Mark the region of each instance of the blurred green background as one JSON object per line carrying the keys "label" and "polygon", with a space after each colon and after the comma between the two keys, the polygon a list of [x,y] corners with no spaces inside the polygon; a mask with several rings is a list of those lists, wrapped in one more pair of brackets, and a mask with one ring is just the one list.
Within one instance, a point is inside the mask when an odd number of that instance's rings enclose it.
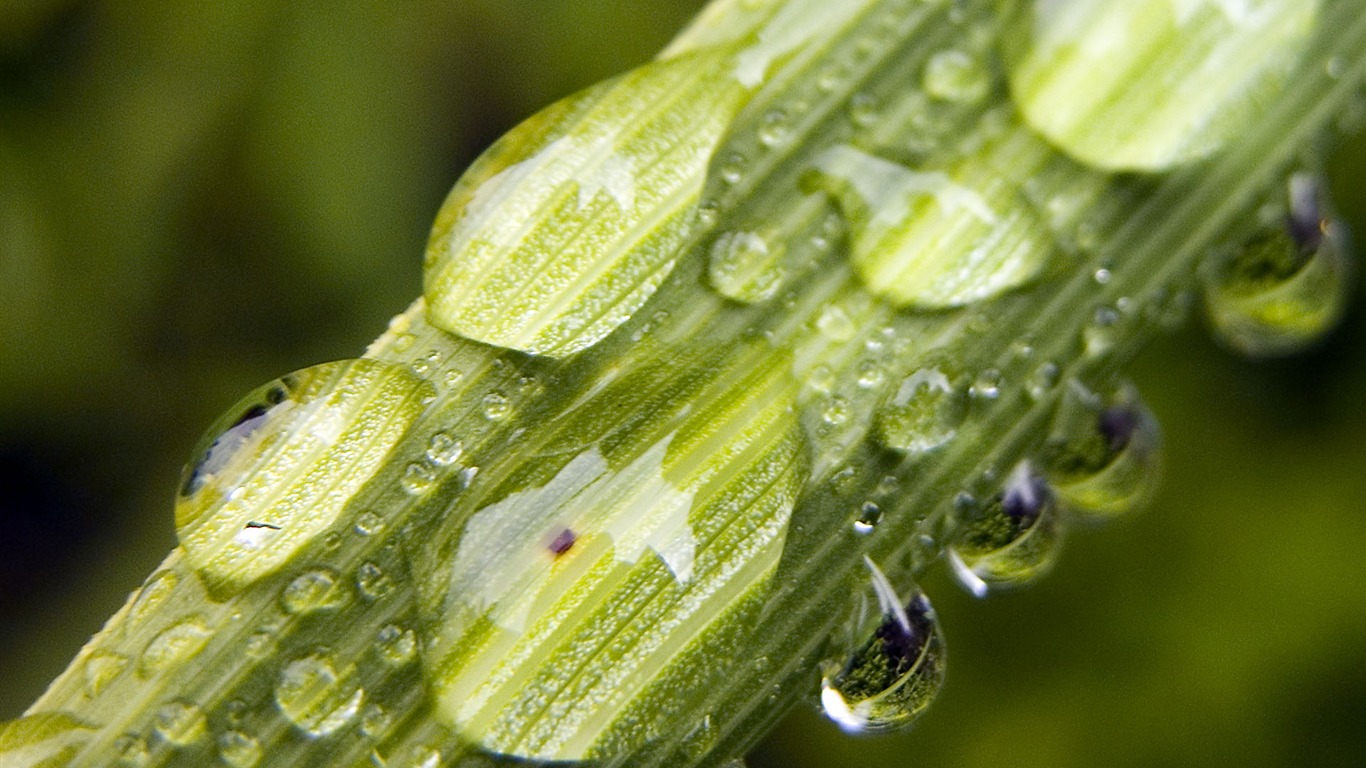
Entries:
{"label": "blurred green background", "polygon": [[[356,355],[419,290],[419,262],[427,228],[445,192],[477,152],[520,119],[562,95],[648,59],[700,6],[700,0],[424,0],[301,4],[264,0],[3,0],[0,4],[0,720],[19,714],[173,545],[170,503],[181,461],[208,422],[255,384],[312,363]],[[1222,352],[1195,326],[1151,347],[1132,372],[1167,430],[1168,466],[1162,495],[1145,515],[1071,536],[1056,573],[1031,590],[975,602],[938,573],[926,584],[949,633],[950,674],[940,701],[909,735],[849,740],[808,710],[793,716],[751,759],[751,766],[1222,766],[1358,766],[1366,761],[1366,293],[1359,286],[1348,321],[1317,350],[1292,360],[1255,364]],[[1358,139],[1329,163],[1340,210],[1358,233],[1366,232],[1366,141]]]}

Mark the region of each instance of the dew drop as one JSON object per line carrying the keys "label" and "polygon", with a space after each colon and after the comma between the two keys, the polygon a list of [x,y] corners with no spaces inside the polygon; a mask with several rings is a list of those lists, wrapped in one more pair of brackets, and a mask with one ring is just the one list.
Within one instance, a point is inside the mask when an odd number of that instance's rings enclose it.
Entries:
{"label": "dew drop", "polygon": [[232,768],[254,768],[260,761],[263,755],[263,750],[258,740],[254,737],[244,732],[237,730],[230,730],[220,735],[218,739],[218,753],[221,760]]}
{"label": "dew drop", "polygon": [[1157,422],[1131,385],[1126,385],[1110,398],[1102,398],[1073,380],[1059,405],[1044,452],[1044,462],[1051,485],[1058,500],[1068,511],[1088,517],[1106,518],[1132,511],[1143,506],[1154,494],[1161,472],[1161,437]]}
{"label": "dew drop", "polygon": [[84,670],[85,694],[92,699],[96,697],[127,668],[129,661],[126,657],[118,654],[102,651],[98,651],[91,654],[85,663]]}
{"label": "dew drop", "polygon": [[828,365],[823,363],[812,367],[807,374],[806,381],[807,386],[818,393],[827,394],[833,390],[835,383],[835,371]]}
{"label": "dew drop", "polygon": [[431,385],[416,378],[405,366],[363,359],[319,365],[293,373],[257,389],[211,426],[184,471],[175,513],[177,532],[188,561],[213,592],[229,595],[267,574],[276,571],[309,542],[328,531],[354,495],[385,463],[387,456],[424,409],[423,400],[435,394]]}
{"label": "dew drop", "polygon": [[733,153],[725,156],[718,169],[719,176],[726,183],[732,185],[737,184],[743,177],[743,170],[746,162],[743,155]]}
{"label": "dew drop", "polygon": [[1055,363],[1050,361],[1042,363],[1035,368],[1028,378],[1026,385],[1026,390],[1030,397],[1036,400],[1042,399],[1057,386],[1061,372],[1059,366]]}
{"label": "dew drop", "polygon": [[201,708],[192,703],[179,700],[165,703],[157,709],[154,716],[154,728],[157,735],[167,742],[179,746],[184,746],[196,743],[205,736],[207,729],[207,721]]}
{"label": "dew drop", "polygon": [[836,304],[825,306],[816,321],[819,332],[830,340],[838,342],[848,341],[853,338],[857,330],[855,325],[844,308]]}
{"label": "dew drop", "polygon": [[1002,389],[1002,375],[1000,371],[995,369],[988,369],[979,374],[969,389],[969,394],[974,398],[980,400],[995,400],[1000,396]]}
{"label": "dew drop", "polygon": [[417,648],[416,635],[412,629],[405,629],[395,625],[391,624],[382,627],[377,636],[377,649],[381,657],[387,662],[395,666],[401,666],[409,663],[414,659]]}
{"label": "dew drop", "polygon": [[482,401],[482,411],[485,418],[491,421],[500,421],[506,418],[511,412],[511,406],[506,396],[496,392],[485,395]]}
{"label": "dew drop", "polygon": [[378,533],[384,526],[384,518],[374,511],[368,510],[358,515],[356,520],[355,527],[356,532],[364,536],[369,536]]}
{"label": "dew drop", "polygon": [[851,97],[849,110],[852,123],[858,127],[869,127],[877,121],[879,114],[879,105],[876,97],[866,92],[860,92]]}
{"label": "dew drop", "polygon": [[173,667],[197,655],[206,645],[211,637],[211,633],[203,618],[198,615],[183,620],[169,627],[158,634],[152,639],[140,657],[138,672],[141,677],[148,678],[164,673]]}
{"label": "dew drop", "polygon": [[326,569],[315,569],[307,572],[297,577],[288,584],[281,593],[280,602],[285,611],[291,614],[299,615],[336,608],[341,604],[344,598],[343,590],[338,586],[336,572]]}
{"label": "dew drop", "polygon": [[69,764],[96,732],[92,728],[64,713],[42,712],[29,715],[0,724],[0,764],[10,768],[61,768]]}
{"label": "dew drop", "polygon": [[773,147],[785,142],[789,134],[788,116],[783,110],[771,110],[763,116],[758,133],[759,140],[764,146]]}
{"label": "dew drop", "polygon": [[443,467],[450,466],[459,460],[463,454],[464,448],[463,442],[444,432],[437,432],[430,439],[425,453],[427,460],[436,466]]}
{"label": "dew drop", "polygon": [[1205,308],[1216,337],[1227,346],[1250,357],[1270,357],[1296,353],[1314,344],[1338,323],[1350,301],[1353,260],[1344,225],[1325,212],[1327,205],[1323,182],[1311,174],[1292,175],[1289,184],[1289,210],[1283,221],[1272,224],[1245,243],[1238,254],[1205,275]]}
{"label": "dew drop", "polygon": [[420,496],[426,494],[435,486],[437,478],[436,472],[428,463],[413,462],[407,465],[399,483],[405,492],[413,496]]}
{"label": "dew drop", "polygon": [[383,739],[386,735],[393,722],[393,717],[388,711],[376,704],[371,703],[364,706],[360,716],[360,732],[366,737],[378,741]]}
{"label": "dew drop", "polygon": [[356,581],[357,588],[361,595],[369,600],[378,600],[390,594],[395,587],[394,581],[375,562],[365,562],[358,567]]}
{"label": "dew drop", "polygon": [[854,530],[858,533],[866,535],[872,532],[880,521],[883,514],[881,507],[877,503],[870,501],[866,501],[861,507],[857,518],[854,523]]}
{"label": "dew drop", "polygon": [[826,399],[825,406],[821,413],[823,422],[828,425],[836,426],[844,424],[849,420],[851,413],[850,402],[841,395],[832,395]]}
{"label": "dew drop", "polygon": [[836,646],[848,645],[850,649],[826,665],[819,698],[824,714],[847,733],[871,733],[895,731],[911,725],[929,705],[942,685],[945,668],[944,640],[934,612],[927,597],[918,589],[910,600],[904,603],[877,566],[865,558],[871,572],[878,611],[868,611],[861,605],[856,609],[844,636],[837,639]]}
{"label": "dew drop", "polygon": [[958,388],[954,387],[947,375],[939,367],[925,367],[914,372],[900,383],[878,410],[878,435],[884,445],[914,456],[921,455],[945,445],[956,436],[958,428],[966,413],[966,399]]}
{"label": "dew drop", "polygon": [[339,675],[328,657],[321,654],[314,654],[292,661],[284,667],[275,689],[275,699],[281,711],[299,730],[312,737],[326,736],[339,730],[356,718],[365,699],[365,691],[348,675]]}
{"label": "dew drop", "polygon": [[136,626],[149,617],[156,614],[158,608],[163,605],[175,590],[179,580],[175,572],[170,570],[159,571],[148,577],[129,611],[128,621],[130,626]]}
{"label": "dew drop", "polygon": [[713,243],[708,264],[708,279],[713,288],[726,297],[746,303],[759,303],[773,298],[783,285],[784,277],[782,262],[786,249],[781,243],[773,244],[761,233],[749,231],[733,231],[721,234]]}
{"label": "dew drop", "polygon": [[964,588],[977,597],[983,597],[993,591],[1030,582],[1043,575],[1052,566],[1063,531],[1057,518],[1053,494],[1044,477],[1027,461],[1022,461],[1011,473],[1000,492],[984,505],[975,507],[962,516],[961,527],[947,553],[953,574]]}
{"label": "dew drop", "polygon": [[976,103],[986,96],[990,85],[989,75],[982,61],[968,53],[957,49],[948,49],[933,54],[926,63],[921,84],[930,96],[945,101],[963,103]]}
{"label": "dew drop", "polygon": [[413,750],[405,764],[409,768],[440,768],[442,757],[440,751],[430,746],[422,745],[413,749]]}
{"label": "dew drop", "polygon": [[863,389],[873,389],[882,385],[886,377],[886,372],[881,364],[873,360],[866,360],[859,363],[857,367],[857,385]]}

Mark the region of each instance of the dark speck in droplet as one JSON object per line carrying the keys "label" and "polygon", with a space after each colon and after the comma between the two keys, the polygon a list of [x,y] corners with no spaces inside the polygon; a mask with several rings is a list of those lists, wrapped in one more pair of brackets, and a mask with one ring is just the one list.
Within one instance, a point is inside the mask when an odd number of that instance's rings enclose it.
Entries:
{"label": "dark speck in droplet", "polygon": [[894,660],[899,672],[914,664],[934,630],[932,612],[926,599],[918,596],[905,606],[906,617],[910,625],[904,625],[898,616],[888,614],[876,631],[877,638],[881,641],[883,650],[890,659]]}
{"label": "dark speck in droplet", "polygon": [[574,545],[577,539],[576,534],[571,530],[567,528],[560,532],[550,544],[548,548],[553,555],[557,558],[566,554]]}
{"label": "dark speck in droplet", "polygon": [[1004,513],[1017,521],[1022,528],[1030,526],[1038,517],[1046,503],[1050,492],[1045,479],[1031,470],[1027,469],[1014,473],[1004,492],[1001,503]]}
{"label": "dark speck in droplet", "polygon": [[1103,409],[1099,415],[1099,429],[1106,442],[1111,453],[1118,453],[1127,447],[1138,425],[1138,414],[1136,410],[1125,406],[1114,406]]}

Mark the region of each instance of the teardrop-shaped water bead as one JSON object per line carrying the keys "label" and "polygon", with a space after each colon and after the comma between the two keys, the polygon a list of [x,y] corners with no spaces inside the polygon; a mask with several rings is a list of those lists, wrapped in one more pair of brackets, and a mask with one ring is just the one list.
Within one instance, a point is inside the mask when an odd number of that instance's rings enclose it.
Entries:
{"label": "teardrop-shaped water bead", "polygon": [[1117,3],[1092,0],[1034,0],[1016,5],[1005,47],[1011,93],[1029,125],[1075,158],[1103,169],[1160,171],[1210,155],[1247,130],[1289,81],[1310,42],[1319,14],[1320,0],[1126,0]]}
{"label": "teardrop-shaped water bead", "polygon": [[856,611],[848,637],[853,641],[843,657],[829,665],[821,687],[820,699],[823,713],[845,731],[851,733],[872,733],[899,730],[911,725],[934,699],[942,684],[946,667],[943,636],[928,598],[917,589],[908,601],[903,601],[877,566],[871,560],[867,561],[878,608],[876,612]]}
{"label": "teardrop-shaped water bead", "polygon": [[967,411],[967,397],[962,387],[955,385],[943,366],[929,365],[918,369],[907,376],[895,387],[889,389],[887,396],[877,410],[877,433],[881,442],[888,447],[914,457],[934,450],[948,443],[955,437]]}
{"label": "teardrop-shaped water bead", "polygon": [[1252,357],[1268,357],[1295,353],[1315,343],[1339,321],[1349,302],[1353,261],[1345,227],[1326,212],[1322,181],[1310,174],[1297,174],[1291,178],[1288,213],[1244,244],[1240,252],[1205,276],[1205,307],[1218,340],[1235,350]]}
{"label": "teardrop-shaped water bead", "polygon": [[482,342],[542,355],[562,356],[588,348],[624,322],[646,302],[674,267],[678,249],[693,226],[710,157],[750,92],[732,77],[733,57],[723,48],[651,63],[557,103],[513,129],[482,156],[458,181],[435,219],[423,276],[428,318],[437,327]]}
{"label": "teardrop-shaped water bead", "polygon": [[332,526],[357,491],[384,466],[385,459],[423,410],[434,389],[403,366],[365,359],[322,364],[290,374],[260,388],[232,408],[209,429],[185,469],[175,512],[177,532],[188,561],[215,593],[231,593],[281,567],[306,544]]}
{"label": "teardrop-shaped water bead", "polygon": [[0,764],[8,768],[65,768],[95,733],[95,729],[63,713],[43,712],[29,715],[0,724]]}
{"label": "teardrop-shaped water bead", "polygon": [[1023,461],[1011,473],[1001,491],[984,504],[960,511],[963,516],[959,532],[946,554],[954,575],[963,587],[977,597],[984,597],[993,591],[1032,582],[1048,571],[1055,559],[1062,532],[1052,492],[1043,476],[1027,461]]}
{"label": "teardrop-shaped water bead", "polygon": [[1062,398],[1045,448],[1043,461],[1052,489],[1060,504],[1070,512],[1087,517],[1108,518],[1140,508],[1152,497],[1161,475],[1161,432],[1157,421],[1131,385],[1126,385],[1110,398],[1100,397],[1073,379]]}

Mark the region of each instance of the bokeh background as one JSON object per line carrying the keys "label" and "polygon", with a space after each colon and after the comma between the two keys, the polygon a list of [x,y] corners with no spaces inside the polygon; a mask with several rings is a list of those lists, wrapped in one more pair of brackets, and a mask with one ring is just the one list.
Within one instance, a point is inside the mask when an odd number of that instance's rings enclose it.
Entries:
{"label": "bokeh background", "polygon": [[[356,355],[419,290],[420,256],[430,221],[450,184],[481,149],[520,119],[560,96],[648,59],[700,6],[700,0],[421,0],[316,4],[265,0],[3,0],[0,4],[0,719],[17,716],[174,544],[170,503],[181,461],[209,421],[255,384],[312,363]],[[909,734],[883,738],[845,738],[810,709],[796,713],[750,758],[753,768],[776,766],[1359,766],[1366,756],[1366,294],[1359,284],[1344,326],[1309,354],[1268,364],[1244,361],[1214,346],[1198,323],[1150,348],[1132,372],[1166,429],[1168,462],[1162,494],[1147,514],[1072,536],[1055,573],[1031,590],[974,601],[938,573],[926,583],[949,635],[950,673],[940,700]],[[1340,210],[1358,233],[1366,233],[1366,138],[1357,138],[1328,163]]]}

